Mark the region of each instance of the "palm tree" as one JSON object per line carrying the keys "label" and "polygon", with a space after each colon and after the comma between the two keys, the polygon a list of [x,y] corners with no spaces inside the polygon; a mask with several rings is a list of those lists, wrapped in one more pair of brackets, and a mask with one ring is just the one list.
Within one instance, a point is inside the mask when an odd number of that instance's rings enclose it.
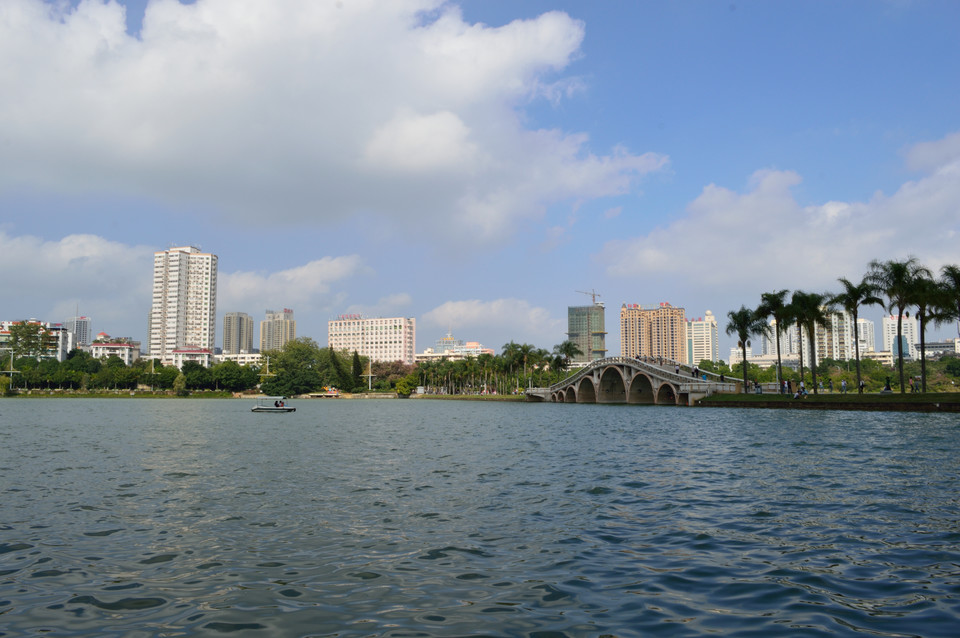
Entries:
{"label": "palm tree", "polygon": [[[793,316],[797,323],[798,327],[806,330],[810,349],[810,366],[812,377],[812,385],[814,393],[818,393],[816,370],[816,326],[828,326],[828,316],[824,305],[827,295],[819,293],[807,293],[798,291],[793,294],[791,303]],[[801,348],[801,381],[802,377],[802,346]]]}
{"label": "palm tree", "polygon": [[925,394],[927,381],[926,368],[925,331],[929,321],[938,324],[950,320],[954,315],[953,303],[950,290],[942,281],[937,281],[928,276],[921,275],[915,281],[911,298],[913,305],[917,306],[915,315],[919,323],[919,329],[921,364],[921,389]]}
{"label": "palm tree", "polygon": [[728,311],[728,323],[725,331],[727,335],[738,335],[738,345],[742,350],[743,388],[744,393],[748,393],[747,382],[747,376],[748,366],[746,350],[750,336],[765,332],[767,328],[764,317],[742,305],[738,311]]}
{"label": "palm tree", "polygon": [[946,318],[957,320],[958,336],[960,338],[960,266],[954,265],[944,265],[941,270],[941,277],[940,281],[950,304],[950,309],[943,308],[943,313]]}
{"label": "palm tree", "polygon": [[578,356],[582,356],[584,354],[577,344],[570,340],[566,340],[560,344],[554,346],[553,351],[554,354],[563,358],[563,365],[560,369],[561,372],[569,367],[569,364],[572,359]]}
{"label": "palm tree", "polygon": [[762,293],[761,302],[756,311],[756,315],[765,319],[772,317],[775,323],[774,331],[776,343],[777,363],[777,379],[778,385],[782,379],[782,370],[780,336],[781,332],[785,331],[790,322],[789,311],[789,305],[784,302],[788,291],[784,289],[776,292]]}
{"label": "palm tree", "polygon": [[858,319],[859,306],[868,305],[882,305],[882,300],[874,294],[874,287],[864,278],[860,284],[853,284],[847,279],[842,277],[838,280],[844,288],[843,292],[831,296],[828,302],[832,305],[839,305],[851,316],[854,329],[854,337],[857,380],[857,389],[861,386],[861,370],[859,346]]}
{"label": "palm tree", "polygon": [[891,312],[896,308],[897,312],[897,328],[896,355],[898,359],[899,377],[901,393],[905,393],[903,362],[904,357],[902,339],[902,320],[906,308],[911,305],[911,297],[916,280],[921,276],[932,277],[931,272],[925,267],[921,265],[915,257],[911,257],[903,261],[890,260],[885,262],[877,260],[871,261],[866,279],[888,298],[887,310]]}

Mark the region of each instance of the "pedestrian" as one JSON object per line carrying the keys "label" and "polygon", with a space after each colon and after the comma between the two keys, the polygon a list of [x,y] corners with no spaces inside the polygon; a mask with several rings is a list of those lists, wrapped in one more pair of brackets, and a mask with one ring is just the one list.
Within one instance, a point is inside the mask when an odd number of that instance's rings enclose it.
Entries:
{"label": "pedestrian", "polygon": [[680,369],[679,363],[675,363],[675,374],[679,375]]}
{"label": "pedestrian", "polygon": [[830,379],[829,382],[829,389],[830,393],[833,393],[834,389],[834,387],[832,379]]}
{"label": "pedestrian", "polygon": [[844,378],[841,382],[841,394],[845,394],[847,390],[847,383],[845,379]]}
{"label": "pedestrian", "polygon": [[861,394],[861,396],[864,392],[864,382],[861,378],[861,380],[859,384],[859,394]]}

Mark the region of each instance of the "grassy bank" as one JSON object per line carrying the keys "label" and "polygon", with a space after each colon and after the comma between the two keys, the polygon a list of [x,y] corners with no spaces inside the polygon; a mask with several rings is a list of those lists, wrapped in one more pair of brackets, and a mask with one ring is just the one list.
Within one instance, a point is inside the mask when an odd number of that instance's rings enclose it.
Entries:
{"label": "grassy bank", "polygon": [[811,394],[801,399],[794,399],[792,395],[760,394],[720,394],[711,396],[698,401],[697,405],[703,407],[738,407],[757,408],[859,410],[890,411],[960,412],[960,393],[901,393],[882,394],[878,393],[856,394],[825,393],[816,395]]}

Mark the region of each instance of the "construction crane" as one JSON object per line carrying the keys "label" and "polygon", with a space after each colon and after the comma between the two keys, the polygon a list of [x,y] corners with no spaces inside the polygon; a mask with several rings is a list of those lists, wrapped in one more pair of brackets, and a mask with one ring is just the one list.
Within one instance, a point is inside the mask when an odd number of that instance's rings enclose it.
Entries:
{"label": "construction crane", "polygon": [[598,294],[593,288],[591,291],[581,291],[577,290],[576,292],[587,295],[591,296],[592,302],[595,306],[597,303],[597,298],[601,296],[599,292]]}

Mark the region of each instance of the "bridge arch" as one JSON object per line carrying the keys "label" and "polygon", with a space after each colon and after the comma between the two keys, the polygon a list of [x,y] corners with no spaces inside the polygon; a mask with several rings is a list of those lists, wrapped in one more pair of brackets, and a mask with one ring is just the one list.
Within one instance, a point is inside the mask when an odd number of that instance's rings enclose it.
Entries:
{"label": "bridge arch", "polygon": [[577,395],[575,387],[571,385],[566,389],[564,402],[569,403],[577,403]]}
{"label": "bridge arch", "polygon": [[661,405],[665,404],[672,405],[676,405],[678,402],[678,395],[676,390],[669,382],[663,382],[657,390],[656,399],[656,403]]}
{"label": "bridge arch", "polygon": [[626,401],[631,404],[652,404],[656,403],[655,395],[651,379],[646,375],[642,373],[636,373],[630,383],[630,390]]}
{"label": "bridge arch", "polygon": [[626,403],[626,393],[625,382],[623,372],[619,366],[608,366],[602,370],[599,380],[599,389],[597,393],[597,402],[602,403]]}
{"label": "bridge arch", "polygon": [[579,382],[577,391],[575,397],[576,403],[597,403],[597,393],[592,379],[588,375]]}

